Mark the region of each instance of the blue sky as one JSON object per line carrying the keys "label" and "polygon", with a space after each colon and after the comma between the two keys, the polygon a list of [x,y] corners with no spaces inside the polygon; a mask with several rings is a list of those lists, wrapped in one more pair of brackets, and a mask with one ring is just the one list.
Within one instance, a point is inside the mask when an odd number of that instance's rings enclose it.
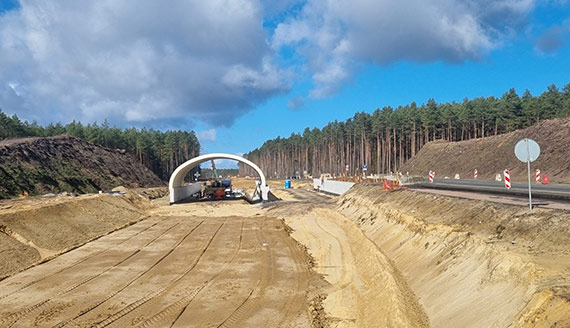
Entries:
{"label": "blue sky", "polygon": [[6,112],[40,122],[80,120],[86,122],[108,120],[119,127],[143,126],[161,129],[192,129],[198,132],[204,152],[244,153],[260,146],[265,140],[302,131],[306,127],[322,127],[330,121],[348,119],[357,111],[371,112],[377,107],[402,105],[415,101],[420,104],[433,96],[438,102],[461,101],[464,97],[499,96],[513,86],[521,95],[527,88],[536,96],[553,83],[561,88],[570,81],[570,0],[482,0],[478,1],[440,0],[373,1],[369,0],[250,0],[170,1],[168,9],[159,2],[116,1],[30,0],[21,3],[11,0],[0,0],[0,107]]}

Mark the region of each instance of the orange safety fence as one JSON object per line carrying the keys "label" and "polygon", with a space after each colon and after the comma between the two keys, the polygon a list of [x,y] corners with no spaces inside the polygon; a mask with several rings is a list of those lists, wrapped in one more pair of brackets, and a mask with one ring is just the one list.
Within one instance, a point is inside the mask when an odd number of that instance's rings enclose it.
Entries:
{"label": "orange safety fence", "polygon": [[395,190],[408,189],[407,187],[403,186],[400,185],[398,181],[392,181],[385,179],[383,179],[382,182],[382,189],[384,190],[388,190],[390,191]]}

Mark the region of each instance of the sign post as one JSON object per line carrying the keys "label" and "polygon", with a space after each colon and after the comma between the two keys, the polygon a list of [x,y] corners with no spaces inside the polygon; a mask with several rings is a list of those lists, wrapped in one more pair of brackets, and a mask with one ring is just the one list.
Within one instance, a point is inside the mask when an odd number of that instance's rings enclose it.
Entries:
{"label": "sign post", "polygon": [[531,139],[526,138],[519,140],[515,146],[514,152],[517,158],[521,161],[527,163],[528,182],[529,200],[529,207],[532,211],[532,201],[531,182],[530,167],[530,163],[535,161],[539,157],[540,153],[540,147],[535,141]]}

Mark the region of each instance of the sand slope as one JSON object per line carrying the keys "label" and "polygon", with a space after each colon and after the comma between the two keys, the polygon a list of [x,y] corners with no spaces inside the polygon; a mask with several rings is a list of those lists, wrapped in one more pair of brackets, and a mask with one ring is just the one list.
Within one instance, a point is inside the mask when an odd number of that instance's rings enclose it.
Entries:
{"label": "sand slope", "polygon": [[514,153],[514,147],[521,138],[530,138],[536,141],[541,147],[540,157],[532,165],[532,170],[539,169],[548,175],[550,183],[561,183],[570,184],[570,162],[568,158],[570,142],[570,117],[557,119],[547,120],[529,128],[495,136],[458,142],[450,142],[438,141],[428,143],[412,158],[402,167],[401,172],[409,171],[410,174],[426,176],[430,170],[434,170],[437,177],[442,178],[446,176],[452,178],[458,173],[462,179],[473,179],[474,168],[478,170],[478,179],[494,180],[496,175],[501,173],[508,168],[513,182],[527,182],[527,170],[526,163],[519,162]]}
{"label": "sand slope", "polygon": [[415,293],[434,327],[565,327],[570,325],[570,213],[543,209],[530,212],[526,208],[422,194],[410,191],[389,192],[380,190],[376,187],[357,186],[337,201],[337,208],[345,216],[358,223],[363,232],[392,260],[398,270],[403,274],[411,289]]}
{"label": "sand slope", "polygon": [[0,209],[0,270],[0,277],[4,277],[14,273],[101,236],[144,218],[143,209],[145,201],[136,195],[121,196],[101,195],[85,195],[80,197],[63,196],[46,199],[35,198],[23,200],[3,201],[4,209]]}

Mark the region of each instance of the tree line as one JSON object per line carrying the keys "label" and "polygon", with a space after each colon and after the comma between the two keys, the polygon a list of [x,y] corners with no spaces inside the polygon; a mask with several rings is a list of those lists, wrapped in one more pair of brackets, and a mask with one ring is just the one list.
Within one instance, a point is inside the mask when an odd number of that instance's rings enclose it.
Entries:
{"label": "tree line", "polygon": [[65,125],[58,123],[51,123],[46,126],[41,126],[34,122],[30,123],[19,119],[17,115],[9,116],[0,110],[0,140],[25,137],[44,137],[55,136],[64,134],[80,138],[88,142],[109,148],[123,150],[132,155],[141,163],[158,175],[163,180],[169,179],[171,173],[182,163],[194,157],[199,155],[200,147],[199,141],[193,131],[168,131],[164,132],[152,129],[145,129],[131,128],[121,129],[110,125],[106,120],[103,124],[93,123],[84,125],[80,122],[74,121]]}
{"label": "tree line", "polygon": [[[259,165],[268,176],[279,178],[298,175],[302,176],[304,172],[317,176],[323,173],[352,176],[361,175],[363,166],[367,165],[367,173],[387,173],[397,171],[428,142],[438,140],[453,142],[496,135],[528,127],[546,119],[570,116],[570,111],[570,82],[560,91],[556,85],[551,85],[539,96],[533,96],[528,89],[520,97],[513,87],[500,97],[481,97],[470,100],[466,98],[461,102],[437,103],[433,98],[418,106],[415,102],[395,108],[388,106],[376,109],[373,113],[358,112],[352,117],[343,122],[331,122],[321,129],[315,128],[306,128],[302,134],[294,133],[288,138],[278,138],[266,141],[262,146],[244,155],[248,159]],[[253,171],[247,166],[240,165],[240,175],[254,175]]]}

